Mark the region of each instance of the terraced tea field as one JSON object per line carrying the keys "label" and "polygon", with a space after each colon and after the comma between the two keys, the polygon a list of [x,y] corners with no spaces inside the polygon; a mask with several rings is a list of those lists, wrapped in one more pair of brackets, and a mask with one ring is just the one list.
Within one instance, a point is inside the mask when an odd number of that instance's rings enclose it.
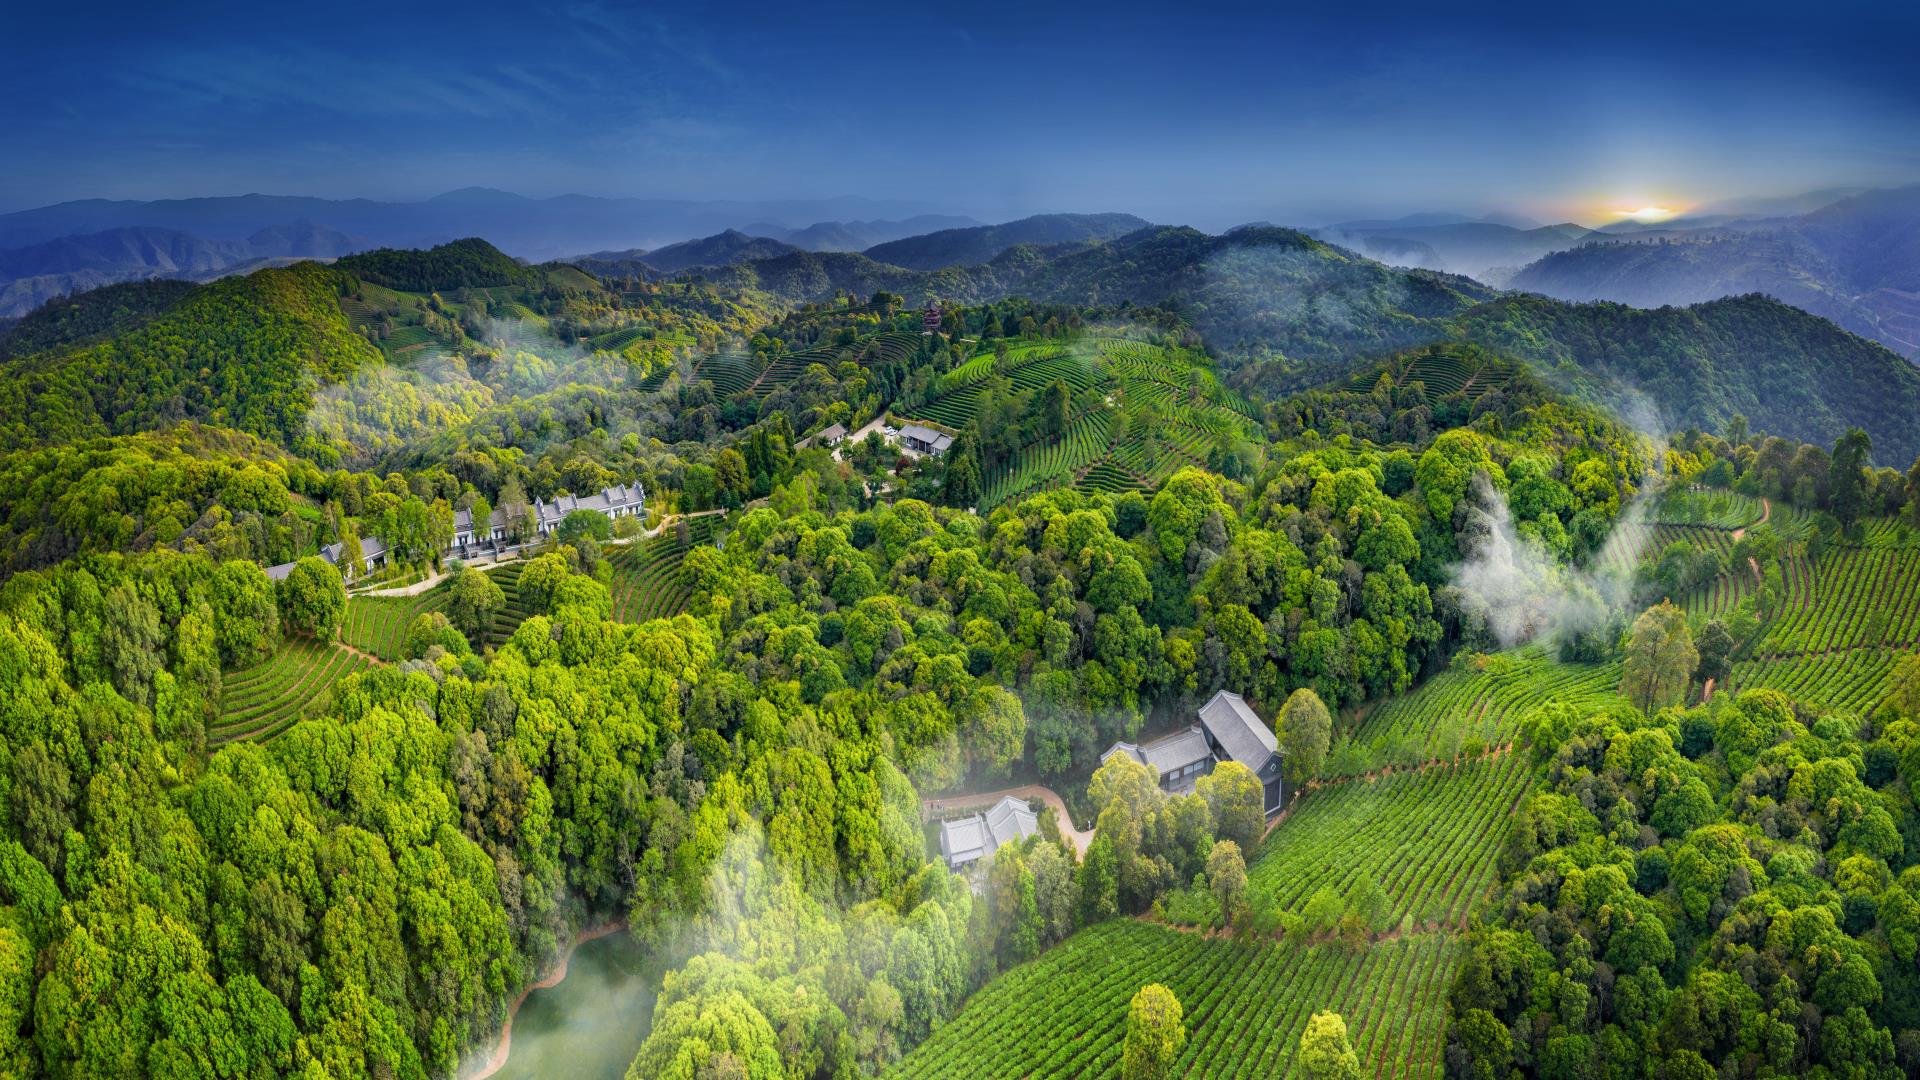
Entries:
{"label": "terraced tea field", "polygon": [[1787,560],[1783,577],[1787,592],[1782,612],[1769,624],[1752,654],[1761,657],[1795,656],[1852,648],[1887,646],[1911,647],[1920,642],[1920,549],[1879,549],[1837,548],[1822,555],[1817,562],[1802,558]]}
{"label": "terraced tea field", "polygon": [[1075,422],[1062,439],[1042,446],[1006,465],[996,468],[988,478],[982,502],[984,508],[1042,491],[1071,485],[1081,470],[1106,454],[1109,413],[1095,413]]}
{"label": "terraced tea field", "polygon": [[724,398],[751,388],[763,371],[753,359],[743,354],[715,353],[700,359],[694,369],[694,379],[708,381],[714,386],[715,397]]}
{"label": "terraced tea field", "polygon": [[[410,624],[419,614],[444,610],[450,594],[450,582],[445,582],[424,593],[410,597],[350,596],[342,631],[344,642],[388,662],[399,661]],[[470,643],[477,649],[504,642],[527,614],[516,587],[523,563],[516,561],[485,571],[502,588],[504,603],[492,622],[487,641]]]}
{"label": "terraced tea field", "polygon": [[278,735],[299,720],[311,706],[323,701],[335,681],[372,666],[370,660],[338,645],[301,638],[287,640],[271,657],[253,666],[224,675],[220,719],[206,731],[209,746],[243,739],[266,740]]}
{"label": "terraced tea field", "polygon": [[1690,618],[1702,620],[1726,616],[1742,599],[1756,592],[1757,582],[1749,567],[1744,573],[1736,565],[1713,581],[1673,599],[1686,610]]}
{"label": "terraced tea field", "polygon": [[1680,489],[1664,493],[1654,509],[1653,518],[1662,523],[1698,525],[1729,530],[1751,527],[1767,515],[1767,507],[1759,498],[1730,491],[1704,488],[1699,490]]}
{"label": "terraced tea field", "polygon": [[[1470,738],[1488,746],[1508,744],[1517,736],[1519,720],[1530,710],[1548,702],[1601,703],[1613,698],[1620,677],[1618,664],[1576,665],[1555,662],[1543,647],[1490,655],[1481,669],[1452,669],[1433,676],[1411,692],[1386,699],[1340,737],[1365,748],[1364,765],[1370,769],[1395,758],[1421,760],[1452,755]],[[1342,756],[1336,753],[1328,765],[1334,766]]]}
{"label": "terraced tea field", "polygon": [[1504,753],[1384,775],[1338,781],[1304,793],[1268,838],[1248,870],[1249,897],[1256,910],[1268,909],[1301,913],[1319,888],[1330,888],[1343,899],[1364,881],[1378,882],[1389,905],[1379,925],[1460,926],[1496,881],[1495,858],[1515,808],[1533,782],[1525,754]]}
{"label": "terraced tea field", "polygon": [[610,551],[608,557],[614,568],[613,595],[613,617],[619,622],[634,623],[672,616],[684,610],[691,596],[691,589],[681,580],[680,566],[690,545],[708,542],[713,534],[713,516],[688,520],[688,547],[681,544],[674,529],[669,529],[661,536],[629,544]]}
{"label": "terraced tea field", "polygon": [[[1094,338],[1069,344],[1035,343],[1015,347],[1003,360],[979,356],[941,377],[940,393],[925,404],[903,411],[912,418],[960,429],[974,422],[989,378],[1003,376],[1013,391],[1032,391],[1059,381],[1072,392],[1073,414],[1063,435],[1034,442],[986,476],[981,511],[1040,491],[1069,486],[1104,492],[1154,489],[1181,467],[1203,464],[1214,447],[1224,440],[1254,437],[1251,403],[1225,389],[1201,356],[1126,339]],[[1116,419],[1127,416],[1126,435],[1115,441]]]}
{"label": "terraced tea field", "polygon": [[1418,381],[1424,386],[1429,400],[1437,400],[1456,392],[1465,392],[1471,399],[1511,382],[1517,370],[1503,361],[1482,362],[1452,354],[1419,353],[1358,374],[1341,388],[1345,393],[1370,394],[1384,373],[1395,387],[1406,387]]}
{"label": "terraced tea field", "polygon": [[1311,1014],[1330,1009],[1342,1014],[1366,1076],[1436,1079],[1441,1076],[1446,994],[1464,949],[1458,936],[1441,933],[1417,935],[1350,950],[1337,946],[1210,939],[1132,920],[1113,920],[1081,931],[1040,957],[1008,972],[977,993],[964,1009],[884,1075],[893,1080],[1035,1077],[1087,1078],[1117,1076],[1131,997],[1147,982],[1166,985],[1182,1003],[1189,1039],[1170,1075],[1218,1078],[1290,1076],[1301,1035]]}
{"label": "terraced tea field", "polygon": [[1858,537],[1849,537],[1847,542],[1870,548],[1888,548],[1901,549],[1920,546],[1920,533],[1904,522],[1896,518],[1880,518],[1861,523]]}
{"label": "terraced tea field", "polygon": [[1728,688],[1734,692],[1758,688],[1778,689],[1799,700],[1862,716],[1868,715],[1886,696],[1892,668],[1907,651],[1892,649],[1860,649],[1834,653],[1778,660],[1746,661],[1735,664]]}

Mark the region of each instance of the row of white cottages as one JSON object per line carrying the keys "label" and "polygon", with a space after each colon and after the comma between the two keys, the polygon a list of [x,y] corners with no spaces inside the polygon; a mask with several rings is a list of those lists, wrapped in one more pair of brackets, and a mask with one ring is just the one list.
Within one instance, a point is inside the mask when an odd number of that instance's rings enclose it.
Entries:
{"label": "row of white cottages", "polygon": [[[504,509],[494,508],[485,527],[476,530],[470,509],[455,510],[453,538],[443,553],[443,557],[460,559],[495,558],[522,548],[550,535],[567,515],[580,510],[596,511],[611,519],[645,516],[644,493],[639,483],[609,487],[587,496],[560,495],[551,501],[535,500],[530,506],[535,528],[535,537],[519,545],[508,541],[509,516]],[[361,558],[365,572],[386,566],[392,552],[380,537],[368,537],[361,540]],[[339,567],[343,545],[336,543],[321,547],[320,557]],[[268,578],[280,581],[290,573],[295,563],[290,562],[267,568]]]}

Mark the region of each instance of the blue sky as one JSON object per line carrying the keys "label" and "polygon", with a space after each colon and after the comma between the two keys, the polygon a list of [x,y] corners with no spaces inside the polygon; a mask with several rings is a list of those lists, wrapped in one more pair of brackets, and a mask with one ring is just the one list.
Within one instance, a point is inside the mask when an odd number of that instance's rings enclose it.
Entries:
{"label": "blue sky", "polygon": [[1912,4],[1536,6],[983,4],[920,12],[907,5],[714,4],[175,5],[37,4],[8,13],[0,49],[0,210],[82,197],[142,198],[253,192],[410,199],[474,184],[525,192],[713,198],[865,196],[910,199],[989,218],[1039,210],[1131,210],[1159,220],[1217,225],[1263,217],[1294,224],[1417,210],[1518,210],[1542,219],[1593,219],[1611,209],[1920,181],[1920,78],[1913,74],[1919,15]]}

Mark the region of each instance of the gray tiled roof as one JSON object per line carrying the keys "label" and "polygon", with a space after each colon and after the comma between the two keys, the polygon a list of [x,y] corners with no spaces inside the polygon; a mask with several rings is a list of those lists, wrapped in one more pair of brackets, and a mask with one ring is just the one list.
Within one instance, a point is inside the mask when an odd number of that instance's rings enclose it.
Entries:
{"label": "gray tiled roof", "polygon": [[822,446],[827,446],[836,444],[847,436],[848,431],[844,424],[835,423],[799,440],[797,445],[801,447]]}
{"label": "gray tiled roof", "polygon": [[[578,509],[594,510],[606,514],[638,508],[644,504],[644,493],[640,484],[612,486],[592,495],[580,497],[561,495],[551,502],[535,501],[532,505],[537,521],[549,527],[557,524],[566,514]],[[377,536],[361,537],[362,560],[371,561],[388,553],[387,545]],[[454,512],[455,535],[472,532],[472,514],[470,508]],[[329,562],[338,565],[342,555],[342,544],[322,545],[319,554]],[[510,523],[505,509],[495,508],[489,520],[494,528],[505,528]],[[268,568],[268,575],[275,580],[283,579],[292,570],[290,564]],[[484,541],[489,537],[481,536],[477,540]]]}
{"label": "gray tiled roof", "polygon": [[989,834],[993,837],[996,847],[1017,841],[1036,832],[1038,819],[1025,801],[1012,796],[1006,796],[983,815]]}
{"label": "gray tiled roof", "polygon": [[947,449],[953,442],[952,436],[923,425],[915,424],[908,424],[902,427],[900,434],[903,439],[927,444],[937,452]]}
{"label": "gray tiled roof", "polygon": [[1198,725],[1194,725],[1146,744],[1117,743],[1100,757],[1103,764],[1116,753],[1122,753],[1155,770],[1163,776],[1193,763],[1206,760],[1213,755],[1204,733]]}
{"label": "gray tiled roof", "polygon": [[1246,703],[1240,695],[1222,689],[1199,712],[1200,719],[1215,742],[1219,744],[1230,758],[1258,773],[1269,761],[1278,748],[1277,740],[1273,732]]}
{"label": "gray tiled roof", "polygon": [[985,840],[987,835],[983,818],[978,814],[942,823],[939,843],[942,856],[952,865],[973,861],[983,856],[986,851]]}
{"label": "gray tiled roof", "polygon": [[1211,751],[1204,734],[1196,725],[1141,747],[1146,763],[1163,774],[1210,757]]}
{"label": "gray tiled roof", "polygon": [[1037,817],[1024,801],[1012,796],[1006,796],[986,811],[941,823],[939,842],[941,854],[951,865],[956,866],[983,858],[993,853],[1000,846],[1020,840],[1037,832]]}

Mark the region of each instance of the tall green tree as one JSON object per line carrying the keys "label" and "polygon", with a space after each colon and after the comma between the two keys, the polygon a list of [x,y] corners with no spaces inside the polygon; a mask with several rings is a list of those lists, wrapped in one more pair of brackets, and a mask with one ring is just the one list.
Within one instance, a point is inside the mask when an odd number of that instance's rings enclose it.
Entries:
{"label": "tall green tree", "polygon": [[1718,619],[1712,619],[1704,626],[1696,643],[1696,647],[1699,657],[1694,677],[1703,682],[1708,679],[1714,679],[1718,685],[1724,686],[1731,670],[1731,656],[1736,644],[1725,623]]}
{"label": "tall green tree", "polygon": [[162,632],[159,612],[153,603],[128,584],[119,584],[107,593],[102,614],[101,637],[102,654],[115,689],[130,700],[143,705],[152,703],[152,680],[165,663],[165,637]]}
{"label": "tall green tree", "polygon": [[1332,723],[1329,711],[1319,695],[1309,688],[1301,687],[1289,696],[1276,722],[1276,733],[1285,757],[1285,767],[1290,779],[1298,784],[1313,779],[1319,775],[1330,747]]}
{"label": "tall green tree", "polygon": [[604,542],[612,537],[612,522],[608,517],[594,510],[580,509],[569,512],[561,521],[555,531],[555,538],[563,544],[585,538]]}
{"label": "tall green tree", "polygon": [[1656,709],[1681,702],[1699,662],[1699,656],[1686,623],[1685,611],[1668,601],[1664,601],[1642,613],[1634,623],[1622,672],[1620,692],[1649,715]]}
{"label": "tall green tree", "polygon": [[338,568],[316,556],[309,556],[299,560],[277,589],[282,624],[289,629],[306,634],[318,640],[329,641],[337,637],[344,617],[347,601],[344,585]]}
{"label": "tall green tree", "polygon": [[1162,984],[1148,984],[1138,991],[1130,1003],[1120,1072],[1124,1080],[1162,1080],[1172,1074],[1172,1067],[1185,1045],[1187,1037],[1182,1006],[1173,993]]}
{"label": "tall green tree", "polygon": [[1196,783],[1195,790],[1207,804],[1216,838],[1234,842],[1242,851],[1251,850],[1260,838],[1265,826],[1264,788],[1251,770],[1238,762],[1223,761]]}
{"label": "tall green tree", "polygon": [[340,538],[341,550],[339,554],[338,565],[347,578],[359,577],[365,570],[363,549],[358,528],[353,522],[348,521],[341,528]]}
{"label": "tall green tree", "polygon": [[447,608],[448,615],[453,624],[471,642],[484,642],[495,614],[504,604],[504,592],[488,575],[470,567],[461,570],[453,585]]}
{"label": "tall green tree", "polygon": [[1850,528],[1861,515],[1867,502],[1868,468],[1873,442],[1864,430],[1854,427],[1841,436],[1835,445],[1829,469],[1829,503],[1831,511],[1843,528]]}
{"label": "tall green tree", "polygon": [[1056,380],[1043,388],[1035,400],[1034,409],[1037,433],[1044,437],[1058,437],[1066,431],[1071,415],[1071,392],[1063,381]]}
{"label": "tall green tree", "polygon": [[941,500],[947,506],[964,509],[974,507],[979,501],[983,491],[978,441],[970,428],[960,435],[949,448],[945,458],[945,469],[942,483]]}
{"label": "tall green tree", "polygon": [[1222,917],[1228,925],[1239,926],[1246,914],[1247,871],[1241,847],[1232,840],[1217,840],[1210,851],[1206,864],[1209,885],[1220,907]]}
{"label": "tall green tree", "polygon": [[1348,1036],[1346,1024],[1340,1014],[1329,1011],[1313,1014],[1301,1037],[1297,1061],[1301,1075],[1308,1080],[1358,1080],[1364,1075]]}

